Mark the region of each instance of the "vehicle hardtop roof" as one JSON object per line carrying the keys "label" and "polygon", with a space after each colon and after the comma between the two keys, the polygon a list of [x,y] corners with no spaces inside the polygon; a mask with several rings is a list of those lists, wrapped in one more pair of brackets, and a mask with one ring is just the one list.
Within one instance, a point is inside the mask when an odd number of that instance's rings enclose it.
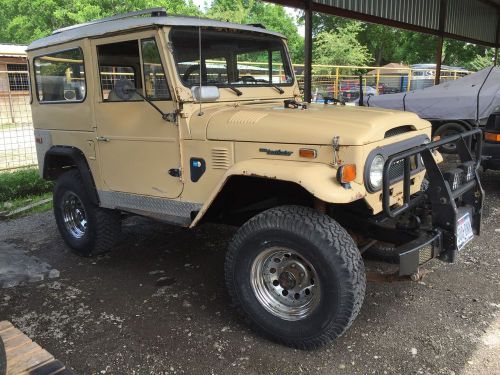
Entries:
{"label": "vehicle hardtop roof", "polygon": [[149,28],[157,26],[185,26],[223,28],[235,29],[272,35],[282,38],[286,38],[281,34],[267,30],[261,25],[245,25],[227,22],[218,21],[205,18],[177,15],[168,15],[164,8],[154,8],[145,10],[121,14],[64,28],[56,30],[50,36],[33,41],[27,48],[28,51],[80,39],[102,36],[108,34],[139,29]]}

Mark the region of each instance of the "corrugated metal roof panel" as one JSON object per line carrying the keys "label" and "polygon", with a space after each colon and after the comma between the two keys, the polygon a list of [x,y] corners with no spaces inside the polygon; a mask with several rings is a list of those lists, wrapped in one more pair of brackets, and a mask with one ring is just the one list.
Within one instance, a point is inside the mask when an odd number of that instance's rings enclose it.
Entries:
{"label": "corrugated metal roof panel", "polygon": [[[334,9],[355,13],[352,18],[360,18],[359,14],[374,18],[373,22],[384,24],[383,20],[394,21],[403,28],[407,25],[413,26],[408,28],[416,30],[421,27],[424,32],[439,33],[439,17],[441,0],[311,0],[328,13],[328,7],[332,7],[332,14],[340,13]],[[495,35],[498,19],[498,8],[494,4],[500,4],[499,0],[490,0],[490,3],[480,0],[448,0],[447,11],[447,20],[445,26],[445,35],[475,42],[483,42],[487,44],[494,44],[496,40]],[[297,4],[304,0],[266,0],[284,5],[291,4]]]}
{"label": "corrugated metal roof panel", "polygon": [[430,29],[438,30],[439,20],[439,10],[440,0],[313,0],[313,2],[324,5],[343,9],[364,14],[409,24]]}
{"label": "corrugated metal roof panel", "polygon": [[495,38],[497,19],[497,13],[495,8],[479,1],[463,0],[449,0],[447,10],[447,21],[445,27],[445,31],[449,33],[469,38],[483,41],[491,43],[495,43]]}

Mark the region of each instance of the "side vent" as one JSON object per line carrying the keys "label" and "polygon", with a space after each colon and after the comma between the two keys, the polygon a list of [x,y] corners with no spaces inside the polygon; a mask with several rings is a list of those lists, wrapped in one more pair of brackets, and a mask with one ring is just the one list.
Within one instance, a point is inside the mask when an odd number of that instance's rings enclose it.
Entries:
{"label": "side vent", "polygon": [[415,130],[414,126],[410,125],[403,125],[405,126],[401,126],[388,130],[385,134],[385,138],[393,137],[394,136],[408,132],[410,132]]}
{"label": "side vent", "polygon": [[229,169],[230,165],[229,158],[229,152],[227,148],[213,148],[211,154],[212,158],[212,162],[211,165],[212,169],[221,169],[225,170]]}

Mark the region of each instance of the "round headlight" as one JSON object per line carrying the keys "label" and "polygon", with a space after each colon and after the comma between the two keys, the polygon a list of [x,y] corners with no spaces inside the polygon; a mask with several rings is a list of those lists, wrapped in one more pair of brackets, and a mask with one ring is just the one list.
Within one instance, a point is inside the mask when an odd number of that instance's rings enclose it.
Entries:
{"label": "round headlight", "polygon": [[382,187],[383,173],[383,169],[385,161],[382,155],[377,154],[374,158],[371,163],[369,171],[369,181],[370,187],[374,190],[378,190]]}

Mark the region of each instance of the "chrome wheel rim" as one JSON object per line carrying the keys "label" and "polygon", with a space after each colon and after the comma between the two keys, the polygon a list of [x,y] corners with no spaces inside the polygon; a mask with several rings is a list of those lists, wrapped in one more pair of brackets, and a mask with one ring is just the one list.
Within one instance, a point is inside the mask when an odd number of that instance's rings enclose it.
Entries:
{"label": "chrome wheel rim", "polygon": [[309,316],[319,304],[320,296],[320,288],[318,276],[312,264],[301,255],[291,249],[272,247],[261,252],[254,261],[251,268],[250,280],[253,291],[260,304],[270,313],[285,320],[292,321],[300,320]]}
{"label": "chrome wheel rim", "polygon": [[66,192],[63,197],[62,202],[62,211],[64,223],[67,230],[73,237],[78,239],[83,237],[87,230],[87,218],[85,210],[81,201],[79,197],[75,194],[71,192]]}

